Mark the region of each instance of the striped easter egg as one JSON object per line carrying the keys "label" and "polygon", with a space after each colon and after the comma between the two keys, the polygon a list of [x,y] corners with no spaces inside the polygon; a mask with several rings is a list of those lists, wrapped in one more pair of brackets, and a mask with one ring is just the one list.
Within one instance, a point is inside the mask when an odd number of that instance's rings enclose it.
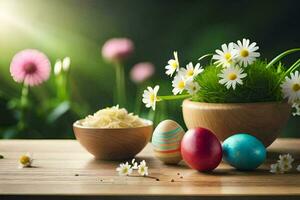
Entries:
{"label": "striped easter egg", "polygon": [[179,163],[182,159],[180,148],[180,144],[185,132],[184,131],[183,129],[179,124],[172,120],[165,120],[161,122],[160,122],[153,132],[152,141],[154,152],[155,157],[156,157],[163,162],[167,164],[175,164]]}

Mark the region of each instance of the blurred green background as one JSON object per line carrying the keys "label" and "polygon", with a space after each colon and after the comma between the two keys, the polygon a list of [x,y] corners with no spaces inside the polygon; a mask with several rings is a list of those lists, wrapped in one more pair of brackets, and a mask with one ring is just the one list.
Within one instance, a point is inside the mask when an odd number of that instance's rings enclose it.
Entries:
{"label": "blurred green background", "polygon": [[[0,0],[0,90],[2,94],[0,98],[0,138],[73,138],[72,122],[77,119],[104,107],[113,105],[114,68],[103,60],[101,53],[101,47],[107,39],[114,37],[127,37],[132,39],[135,44],[135,53],[126,63],[126,73],[136,62],[151,61],[156,67],[156,74],[147,84],[153,85],[157,83],[161,85],[160,94],[171,94],[171,81],[165,74],[164,66],[171,57],[173,50],[178,50],[181,63],[195,62],[199,56],[211,52],[222,44],[240,39],[245,37],[258,43],[262,56],[269,60],[281,52],[287,49],[300,46],[300,14],[299,10],[300,2],[291,0],[281,1],[269,1],[251,0],[230,1],[164,0],[32,0]],[[16,98],[20,95],[21,85],[14,82],[9,73],[9,65],[14,54],[25,48],[36,48],[47,54],[53,66],[56,59],[68,56],[72,59],[70,75],[69,73],[71,101],[76,103],[76,112],[69,110],[63,113],[55,120],[45,123],[29,117],[29,128],[23,133],[9,129],[17,122],[16,114],[7,107],[7,96]],[[46,102],[55,92],[51,86],[53,79],[53,75],[48,82],[31,90],[31,97],[36,103],[32,109],[39,110],[39,102]],[[158,114],[157,120],[167,118],[174,119],[183,125],[180,102],[166,103]],[[300,117],[291,117],[289,124],[281,136],[288,136],[299,137]],[[136,85],[127,77],[128,98],[130,102],[134,102],[136,97]],[[288,66],[300,56],[294,55],[283,61]],[[143,109],[140,115],[152,117],[153,113],[148,114],[148,109]],[[128,106],[128,111],[134,111],[133,104]]]}

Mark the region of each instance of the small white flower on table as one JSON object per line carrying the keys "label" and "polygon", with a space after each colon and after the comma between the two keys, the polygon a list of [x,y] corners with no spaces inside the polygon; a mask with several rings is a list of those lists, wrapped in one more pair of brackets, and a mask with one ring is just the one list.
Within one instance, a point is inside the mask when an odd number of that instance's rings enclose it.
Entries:
{"label": "small white flower on table", "polygon": [[179,70],[179,64],[178,55],[176,51],[174,51],[174,59],[170,59],[168,62],[168,65],[165,67],[166,71],[167,69],[166,74],[172,77],[173,74]]}
{"label": "small white flower on table", "polygon": [[279,163],[274,163],[276,164],[271,164],[270,168],[270,172],[272,173],[279,174],[283,174],[284,172],[281,167]]}
{"label": "small white flower on table", "polygon": [[126,164],[122,163],[120,165],[116,170],[119,174],[119,175],[126,176],[130,175],[132,173],[132,169],[128,162],[124,163]]}
{"label": "small white flower on table", "polygon": [[32,155],[29,153],[28,153],[21,155],[19,158],[19,168],[23,168],[30,167],[32,166],[33,160]]}
{"label": "small white flower on table", "polygon": [[221,84],[225,85],[227,89],[230,89],[232,87],[235,91],[237,83],[238,84],[243,85],[243,83],[242,79],[246,77],[248,75],[245,73],[243,73],[243,69],[242,69],[238,66],[233,66],[226,68],[221,71],[221,74],[217,75],[222,79],[218,82]]}
{"label": "small white flower on table", "polygon": [[285,154],[283,155],[279,155],[279,158],[278,163],[283,164],[290,164],[291,165],[292,164],[294,160],[292,156],[289,154]]}
{"label": "small white flower on table", "polygon": [[153,110],[155,110],[156,106],[156,102],[158,101],[157,94],[159,90],[159,86],[157,84],[154,88],[148,87],[147,86],[147,90],[144,90],[143,97],[143,99],[142,100],[146,107],[148,108],[152,107]]}
{"label": "small white flower on table", "polygon": [[292,165],[288,163],[277,163],[279,164],[281,169],[283,172],[287,172],[291,170],[292,169]]}
{"label": "small white flower on table", "polygon": [[278,163],[283,171],[286,172],[287,172],[292,169],[292,164],[294,160],[292,156],[290,154],[287,154],[283,155],[279,155],[279,158]]}
{"label": "small white flower on table", "polygon": [[279,161],[278,159],[277,163],[271,165],[270,170],[271,173],[284,173],[290,171],[292,168],[292,164],[294,161],[293,157],[289,154],[282,154],[284,155],[279,155]]}
{"label": "small white flower on table", "polygon": [[135,160],[135,158],[133,158],[132,161],[132,169],[134,170],[138,169],[138,164]]}
{"label": "small white flower on table", "polygon": [[148,168],[144,159],[143,161],[141,161],[138,167],[138,173],[142,176],[148,176]]}
{"label": "small white flower on table", "polygon": [[300,165],[297,166],[297,171],[299,171],[300,173]]}

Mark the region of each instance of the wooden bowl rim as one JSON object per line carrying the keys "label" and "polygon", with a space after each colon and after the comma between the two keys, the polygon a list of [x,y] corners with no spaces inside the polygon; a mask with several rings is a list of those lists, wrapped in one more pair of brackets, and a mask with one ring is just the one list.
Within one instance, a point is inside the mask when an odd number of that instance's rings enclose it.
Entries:
{"label": "wooden bowl rim", "polygon": [[73,123],[73,128],[76,128],[88,130],[102,130],[106,131],[111,130],[121,131],[121,130],[125,131],[137,129],[146,128],[151,128],[153,127],[153,123],[152,121],[147,119],[141,118],[147,125],[143,126],[136,127],[122,128],[103,128],[95,127],[97,128],[87,127],[83,126],[79,124],[83,119],[78,120]]}
{"label": "wooden bowl rim", "polygon": [[254,106],[258,106],[275,105],[291,105],[286,101],[278,101],[264,102],[260,102],[242,103],[215,103],[201,102],[191,101],[190,99],[186,99],[183,101],[183,105],[189,104],[190,105],[195,105],[193,106],[200,105],[198,106],[202,105],[214,107],[223,107],[228,106],[233,107],[237,106],[235,107]]}

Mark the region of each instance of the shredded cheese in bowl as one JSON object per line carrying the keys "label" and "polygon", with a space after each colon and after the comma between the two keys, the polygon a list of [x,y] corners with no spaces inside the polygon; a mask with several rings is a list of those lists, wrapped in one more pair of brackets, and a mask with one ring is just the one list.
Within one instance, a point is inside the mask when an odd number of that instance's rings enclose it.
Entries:
{"label": "shredded cheese in bowl", "polygon": [[125,108],[121,108],[120,109],[118,105],[116,106],[111,107],[103,109],[102,109],[98,111],[92,115],[87,116],[86,118],[80,121],[80,124],[85,127],[90,128],[132,128],[145,126],[146,124],[143,120],[136,115],[133,115],[133,113],[128,113],[128,112]]}

